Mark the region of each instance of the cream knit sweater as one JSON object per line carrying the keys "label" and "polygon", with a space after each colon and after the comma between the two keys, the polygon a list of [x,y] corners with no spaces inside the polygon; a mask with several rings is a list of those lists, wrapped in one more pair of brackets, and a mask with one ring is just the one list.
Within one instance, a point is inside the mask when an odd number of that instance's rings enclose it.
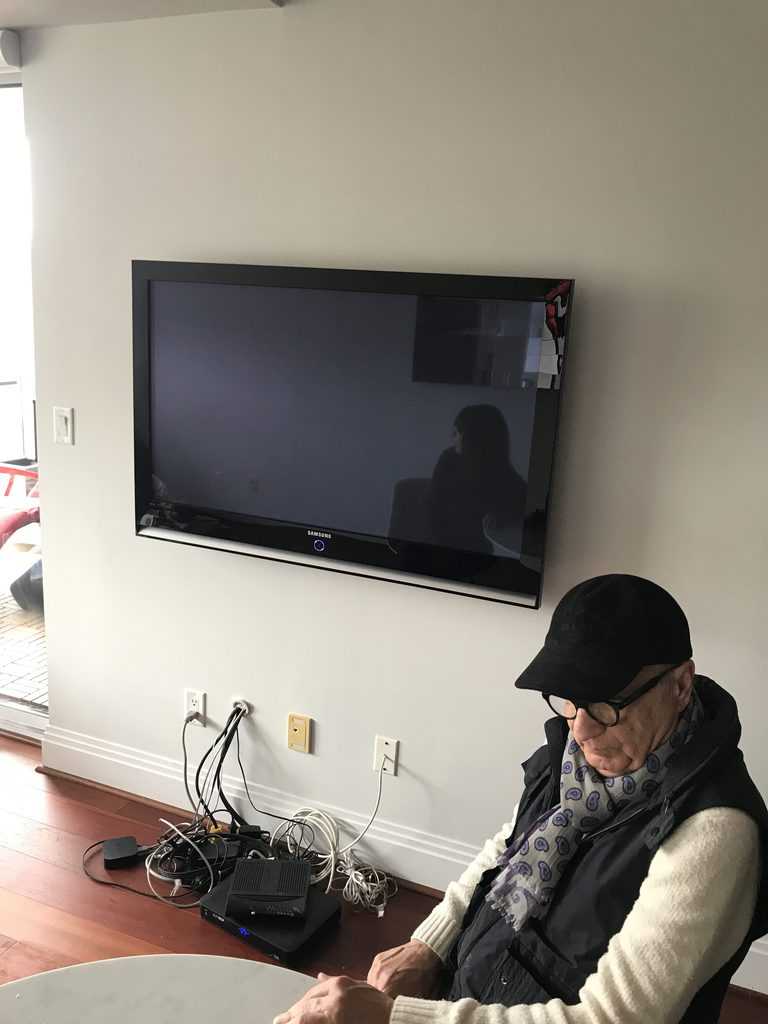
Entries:
{"label": "cream knit sweater", "polygon": [[[577,1005],[566,1005],[558,999],[532,1005],[482,1005],[469,998],[453,1002],[400,997],[395,1000],[389,1024],[677,1024],[698,989],[735,953],[747,933],[756,904],[760,867],[759,833],[755,822],[742,811],[716,807],[687,818],[656,851],[638,896],[620,931],[612,937],[594,972],[583,985]],[[450,884],[443,900],[413,934],[444,959],[460,929],[463,915],[482,872],[495,864],[514,825],[508,822],[486,845],[458,881]]]}

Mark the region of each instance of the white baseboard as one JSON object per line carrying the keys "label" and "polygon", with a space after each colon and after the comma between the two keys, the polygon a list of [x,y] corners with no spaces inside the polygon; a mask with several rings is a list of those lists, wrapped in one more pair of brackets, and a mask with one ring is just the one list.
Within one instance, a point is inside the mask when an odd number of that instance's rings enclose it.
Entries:
{"label": "white baseboard", "polygon": [[[43,763],[48,767],[180,808],[186,805],[182,762],[76,732],[51,726],[43,737]],[[378,818],[359,847],[361,855],[399,877],[442,890],[471,862],[481,844],[473,845]],[[732,979],[734,984],[768,995],[768,941],[761,939],[754,943],[744,962]],[[255,783],[248,783],[253,801],[264,810],[288,816],[307,801],[300,796]],[[320,807],[341,822],[352,836],[362,829],[368,816],[326,803]],[[227,794],[244,814],[247,806],[242,780],[234,776],[224,776]]]}
{"label": "white baseboard", "polygon": [[[51,725],[43,738],[43,763],[47,767],[174,806],[183,807],[187,804],[183,783],[183,762]],[[472,861],[479,847],[440,835],[429,833],[377,817],[358,850],[363,858],[402,878],[442,890]],[[305,797],[247,781],[253,803],[268,812],[288,816],[307,802]],[[350,839],[361,830],[368,821],[368,812],[361,813],[333,805],[312,803],[341,822]],[[228,797],[244,815],[249,810],[242,778],[226,774],[223,779]]]}

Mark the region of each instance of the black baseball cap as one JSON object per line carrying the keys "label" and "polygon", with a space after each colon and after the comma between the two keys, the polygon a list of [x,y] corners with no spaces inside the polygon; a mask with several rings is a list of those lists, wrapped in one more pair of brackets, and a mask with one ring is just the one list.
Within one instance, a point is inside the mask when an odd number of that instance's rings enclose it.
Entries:
{"label": "black baseball cap", "polygon": [[688,622],[679,604],[666,590],[649,580],[632,575],[610,574],[592,578],[579,584],[566,593],[555,609],[544,646],[517,680],[514,686],[583,701],[614,697],[628,685],[643,667],[650,665],[679,664],[691,658],[692,652]]}

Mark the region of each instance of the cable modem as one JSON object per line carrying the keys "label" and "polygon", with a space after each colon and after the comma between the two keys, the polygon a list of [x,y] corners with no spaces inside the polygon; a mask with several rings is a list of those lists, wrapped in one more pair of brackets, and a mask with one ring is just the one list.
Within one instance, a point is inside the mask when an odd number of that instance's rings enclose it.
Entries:
{"label": "cable modem", "polygon": [[238,862],[232,875],[227,902],[227,916],[243,921],[256,916],[276,916],[300,918],[305,916],[310,883],[311,869],[308,862],[300,860],[267,860],[243,859]]}

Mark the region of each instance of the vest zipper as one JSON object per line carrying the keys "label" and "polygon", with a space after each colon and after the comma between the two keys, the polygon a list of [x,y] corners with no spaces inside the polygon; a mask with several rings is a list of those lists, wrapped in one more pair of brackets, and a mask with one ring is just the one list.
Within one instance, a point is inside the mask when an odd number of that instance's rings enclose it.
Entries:
{"label": "vest zipper", "polygon": [[[718,747],[693,771],[681,781],[673,791],[665,796],[662,804],[661,812],[663,818],[668,812],[671,798],[702,771],[708,764],[719,752],[720,748]],[[647,810],[647,808],[640,807],[631,814],[621,820],[612,823],[604,828],[584,837],[584,841],[591,841],[604,834],[627,823],[635,817]]]}
{"label": "vest zipper", "polygon": [[[608,832],[623,825],[642,813],[648,809],[644,807],[640,807],[631,814],[617,822],[612,823],[601,830],[585,836],[584,841],[591,841]],[[666,804],[668,807],[669,798],[666,797],[664,803],[664,813],[666,813]]]}

